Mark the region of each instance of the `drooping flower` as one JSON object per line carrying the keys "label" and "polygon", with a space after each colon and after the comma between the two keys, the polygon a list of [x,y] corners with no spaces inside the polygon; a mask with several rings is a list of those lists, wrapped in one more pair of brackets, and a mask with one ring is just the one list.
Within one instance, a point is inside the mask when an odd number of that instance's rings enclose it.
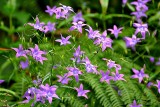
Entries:
{"label": "drooping flower", "polygon": [[69,40],[71,36],[67,36],[66,38],[62,36],[62,33],[61,35],[61,39],[54,40],[57,42],[60,42],[60,45],[64,45],[71,44],[70,40],[69,42],[68,40]]}
{"label": "drooping flower", "polygon": [[109,84],[110,84],[110,80],[113,80],[113,77],[108,75],[110,74],[110,73],[109,69],[106,73],[101,70],[100,73],[101,71],[102,78],[100,80],[102,83],[104,81],[108,83]]}
{"label": "drooping flower", "polygon": [[22,69],[24,69],[28,68],[29,64],[29,61],[27,60],[25,61],[20,61],[20,65]]}
{"label": "drooping flower", "polygon": [[159,94],[160,92],[160,80],[157,80],[157,84],[153,85],[156,86],[158,89]]}
{"label": "drooping flower", "polygon": [[139,41],[140,43],[140,38],[138,38],[134,35],[132,35],[132,38],[128,37],[124,37],[124,39],[126,43],[126,47],[131,48],[133,50],[135,50],[135,46]]}
{"label": "drooping flower", "polygon": [[88,33],[88,38],[91,39],[95,39],[95,38],[100,36],[101,35],[98,30],[96,30],[94,31],[88,24],[89,29],[85,29]]}
{"label": "drooping flower", "polygon": [[82,16],[82,12],[81,11],[79,12],[74,16],[73,17],[73,22],[77,22],[80,21],[84,22],[85,21],[83,17]]}
{"label": "drooping flower", "polygon": [[16,51],[16,57],[18,57],[22,56],[26,58],[27,58],[27,54],[29,51],[28,50],[24,50],[22,44],[19,44],[19,48],[11,48]]}
{"label": "drooping flower", "polygon": [[143,105],[139,105],[135,102],[137,101],[135,99],[132,104],[131,103],[130,107],[141,107]]}
{"label": "drooping flower", "polygon": [[73,26],[70,27],[69,31],[70,31],[77,29],[81,34],[82,32],[82,27],[86,25],[85,23],[84,25],[82,21],[77,21],[79,22],[72,22]]}
{"label": "drooping flower", "polygon": [[120,71],[116,70],[116,73],[112,72],[113,76],[113,80],[115,81],[122,80],[127,81],[123,78],[124,74],[119,74],[119,72]]}
{"label": "drooping flower", "polygon": [[83,84],[80,84],[80,87],[78,88],[75,87],[75,90],[77,90],[78,94],[77,96],[80,97],[78,96],[82,96],[86,98],[87,99],[88,99],[87,95],[85,94],[91,91],[89,90],[83,90]]}
{"label": "drooping flower", "polygon": [[55,25],[55,23],[48,22],[47,25],[44,26],[44,33],[51,32],[56,30]]}
{"label": "drooping flower", "polygon": [[150,34],[148,30],[148,24],[143,24],[137,23],[133,23],[133,26],[136,27],[135,35],[136,35],[140,32],[142,36],[142,39],[145,39],[146,33],[147,31],[150,36]]}
{"label": "drooping flower", "polygon": [[2,84],[4,81],[5,80],[0,80],[0,84]]}
{"label": "drooping flower", "polygon": [[48,13],[49,13],[50,17],[51,16],[55,13],[56,6],[55,6],[51,8],[51,7],[47,5],[46,8],[48,9],[44,11]]}
{"label": "drooping flower", "polygon": [[79,75],[83,74],[82,73],[78,68],[74,67],[69,67],[65,68],[70,72],[68,72],[68,76],[74,76],[77,82],[79,82]]}
{"label": "drooping flower", "polygon": [[96,66],[92,65],[89,59],[88,58],[87,56],[83,61],[86,68],[86,70],[88,73],[93,72],[91,73],[96,73],[97,74],[98,73],[97,68]]}
{"label": "drooping flower", "polygon": [[36,23],[35,24],[33,23],[28,23],[29,25],[34,27],[34,29],[42,31],[44,31],[44,27],[43,29],[44,23],[42,22],[40,22],[38,16],[36,16]]}
{"label": "drooping flower", "polygon": [[67,72],[65,75],[64,73],[64,76],[57,75],[58,79],[59,77],[58,82],[61,82],[63,84],[68,84],[68,81],[72,79],[68,78],[68,77],[69,76]]}
{"label": "drooping flower", "polygon": [[144,77],[148,78],[149,77],[147,73],[146,75],[144,72],[144,68],[140,68],[142,69],[139,71],[133,68],[132,69],[132,70],[135,74],[130,77],[133,78],[138,78],[139,79],[139,83],[141,83]]}
{"label": "drooping flower", "polygon": [[43,65],[43,60],[47,60],[47,58],[43,57],[42,54],[46,54],[46,52],[45,51],[41,51],[39,48],[37,44],[35,44],[35,48],[30,48],[31,52],[31,56],[37,61],[41,62]]}
{"label": "drooping flower", "polygon": [[114,24],[113,29],[107,29],[112,32],[110,33],[113,34],[114,34],[115,38],[118,38],[118,34],[123,32],[120,31],[124,28],[120,27],[122,28],[117,28],[116,24],[115,26]]}

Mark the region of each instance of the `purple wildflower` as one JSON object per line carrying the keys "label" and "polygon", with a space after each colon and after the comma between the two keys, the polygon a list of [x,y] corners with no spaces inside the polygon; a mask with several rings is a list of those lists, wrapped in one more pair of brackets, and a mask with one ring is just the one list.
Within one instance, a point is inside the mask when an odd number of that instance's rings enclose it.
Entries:
{"label": "purple wildflower", "polygon": [[87,72],[92,72],[97,74],[98,72],[96,68],[98,68],[96,66],[92,65],[89,59],[88,58],[87,56],[84,60],[83,59],[86,69]]}
{"label": "purple wildflower", "polygon": [[50,17],[51,16],[55,13],[56,6],[55,5],[52,9],[51,7],[47,5],[46,8],[48,9],[44,11],[48,13],[49,13]]}
{"label": "purple wildflower", "polygon": [[153,86],[156,86],[158,89],[159,94],[160,92],[160,80],[157,80],[157,84]]}
{"label": "purple wildflower", "polygon": [[102,59],[107,61],[107,65],[109,69],[113,68],[113,67],[118,70],[121,70],[121,66],[120,65],[115,63],[115,61],[112,61],[110,58],[109,60],[105,58]]}
{"label": "purple wildflower", "polygon": [[42,22],[40,22],[38,16],[36,16],[36,23],[35,24],[31,23],[28,23],[29,25],[35,27],[33,28],[41,31],[44,31],[44,27],[43,29],[44,23]]}
{"label": "purple wildflower", "polygon": [[151,63],[152,62],[153,63],[155,59],[153,59],[155,58],[151,56],[149,59]]}
{"label": "purple wildflower", "polygon": [[88,38],[91,39],[95,39],[95,38],[100,36],[100,34],[98,30],[96,30],[94,31],[88,24],[89,29],[85,29],[88,33]]}
{"label": "purple wildflower", "polygon": [[118,34],[123,32],[120,31],[124,28],[120,27],[122,28],[118,28],[116,27],[118,26],[114,25],[113,29],[107,29],[112,32],[110,33],[113,34],[114,34],[115,38],[118,38]]}
{"label": "purple wildflower", "polygon": [[73,7],[67,6],[66,6],[60,3],[60,5],[63,7],[60,7],[64,12],[66,14],[69,12],[74,12],[72,8]]}
{"label": "purple wildflower", "polygon": [[111,38],[107,37],[106,38],[107,33],[106,29],[102,34],[102,35],[97,38],[94,42],[94,44],[98,45],[101,44],[102,51],[104,51],[108,46],[108,48],[112,48],[112,42],[113,42]]}
{"label": "purple wildflower", "polygon": [[59,100],[59,98],[56,93],[56,89],[58,89],[54,86],[50,86],[47,84],[45,85],[40,85],[40,90],[42,91],[46,98],[49,102],[51,105],[52,101],[52,98],[58,98]]}
{"label": "purple wildflower", "polygon": [[147,85],[148,89],[149,88],[154,85],[153,82],[148,82]]}
{"label": "purple wildflower", "polygon": [[109,84],[110,84],[110,80],[114,79],[113,78],[112,76],[109,76],[110,72],[109,69],[106,73],[101,70],[100,73],[101,71],[102,78],[100,80],[101,82],[105,81]]}
{"label": "purple wildflower", "polygon": [[23,47],[21,43],[19,46],[19,48],[11,48],[16,51],[16,57],[18,57],[22,56],[26,58],[27,58],[26,54],[30,51],[26,50],[23,50]]}
{"label": "purple wildflower", "polygon": [[71,36],[66,36],[68,37],[64,38],[61,33],[61,39],[58,39],[54,41],[62,43],[59,45],[63,45],[70,44],[72,43],[67,40],[69,40]]}
{"label": "purple wildflower", "polygon": [[141,107],[143,105],[137,105],[136,100],[134,100],[132,104],[131,103],[130,107]]}
{"label": "purple wildflower", "polygon": [[87,95],[85,94],[91,91],[89,90],[83,90],[83,84],[80,84],[80,87],[78,88],[75,87],[75,90],[77,90],[78,94],[77,96],[80,97],[78,96],[82,96],[86,98],[87,99],[88,99]]}
{"label": "purple wildflower", "polygon": [[137,11],[133,12],[130,14],[136,16],[136,18],[138,22],[142,22],[140,18],[145,17],[147,18],[147,15],[142,11]]}
{"label": "purple wildflower", "polygon": [[81,34],[82,32],[82,27],[86,25],[85,23],[84,25],[82,21],[77,21],[79,22],[72,22],[73,26],[71,26],[69,30],[71,31],[75,29],[77,29]]}
{"label": "purple wildflower", "polygon": [[140,32],[142,36],[142,39],[145,39],[146,32],[148,32],[149,36],[150,34],[148,30],[148,24],[143,24],[137,23],[133,23],[133,26],[136,27],[135,35],[136,35]]}
{"label": "purple wildflower", "polygon": [[4,81],[5,80],[0,80],[0,84],[2,84]]}
{"label": "purple wildflower", "polygon": [[146,75],[144,72],[144,68],[140,68],[142,69],[139,71],[133,68],[132,69],[132,70],[135,74],[130,77],[133,78],[138,78],[139,79],[139,83],[141,83],[144,77],[148,78],[149,77],[147,73]]}
{"label": "purple wildflower", "polygon": [[47,25],[44,26],[44,33],[47,33],[49,30],[51,32],[56,30],[55,25],[55,23],[48,22]]}
{"label": "purple wildflower", "polygon": [[38,86],[42,83],[42,79],[40,78],[36,79],[38,80],[33,80],[33,84],[36,84],[34,85]]}
{"label": "purple wildflower", "polygon": [[59,77],[58,82],[61,82],[63,84],[68,84],[68,81],[72,79],[68,78],[68,73],[67,73],[65,74],[64,75],[64,76],[57,75],[58,79]]}
{"label": "purple wildflower", "polygon": [[126,43],[126,47],[131,48],[133,50],[135,50],[135,46],[139,41],[140,43],[140,38],[138,38],[134,35],[132,35],[132,38],[128,37],[124,37],[124,39]]}
{"label": "purple wildflower", "polygon": [[24,69],[28,68],[29,65],[29,61],[27,60],[25,61],[21,61],[20,64],[21,68]]}
{"label": "purple wildflower", "polygon": [[128,0],[122,0],[123,7],[124,6],[125,6]]}
{"label": "purple wildflower", "polygon": [[74,57],[70,59],[78,63],[82,62],[81,61],[81,57],[84,53],[84,52],[80,50],[80,44],[77,49],[75,49]]}
{"label": "purple wildflower", "polygon": [[82,16],[82,12],[78,12],[74,17],[73,15],[73,22],[77,22],[80,21],[84,22],[85,21],[83,17]]}
{"label": "purple wildflower", "polygon": [[146,11],[148,10],[148,6],[147,8],[146,3],[150,1],[151,0],[140,0],[132,2],[131,3],[131,4],[136,6],[136,10],[139,11],[147,12]]}
{"label": "purple wildflower", "polygon": [[57,9],[56,7],[55,13],[56,15],[56,19],[65,18],[66,18],[65,14],[59,6]]}
{"label": "purple wildflower", "polygon": [[156,64],[158,67],[160,64],[160,58],[158,58],[158,62],[157,60]]}
{"label": "purple wildflower", "polygon": [[116,73],[112,72],[113,76],[113,80],[115,81],[122,80],[127,81],[123,78],[124,74],[119,74],[119,72],[120,71],[116,70]]}
{"label": "purple wildflower", "polygon": [[30,48],[31,52],[31,56],[33,56],[33,58],[37,61],[38,61],[43,64],[43,60],[47,60],[47,58],[43,57],[42,54],[46,54],[46,52],[45,51],[41,51],[39,48],[37,44],[35,44],[35,48]]}
{"label": "purple wildflower", "polygon": [[79,75],[81,75],[82,74],[80,70],[78,68],[74,67],[68,67],[66,68],[69,72],[68,71],[68,76],[74,76],[77,82],[79,81]]}

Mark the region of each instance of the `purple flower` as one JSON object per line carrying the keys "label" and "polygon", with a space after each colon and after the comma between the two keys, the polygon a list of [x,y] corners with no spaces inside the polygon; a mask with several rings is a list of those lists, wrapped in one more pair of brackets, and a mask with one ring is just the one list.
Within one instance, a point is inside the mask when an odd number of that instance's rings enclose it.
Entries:
{"label": "purple flower", "polygon": [[47,58],[43,57],[42,54],[46,54],[46,52],[45,51],[41,51],[38,46],[39,45],[35,44],[35,48],[30,48],[31,52],[31,56],[37,61],[38,61],[43,64],[43,60],[47,60]]}
{"label": "purple flower", "polygon": [[98,72],[96,68],[98,68],[96,66],[92,65],[89,59],[88,58],[87,56],[84,60],[83,59],[86,69],[87,72],[92,72],[97,74]]}
{"label": "purple flower", "polygon": [[66,6],[60,3],[61,6],[63,6],[59,8],[63,9],[64,13],[67,14],[69,12],[74,12],[72,8],[73,7],[67,6]]}
{"label": "purple flower", "polygon": [[51,16],[55,13],[56,6],[55,6],[51,8],[51,7],[47,5],[46,8],[47,6],[47,10],[44,11],[48,13],[49,13],[50,17]]}
{"label": "purple flower", "polygon": [[64,76],[57,75],[58,79],[59,77],[58,82],[61,82],[63,84],[68,84],[68,81],[72,79],[68,78],[68,73],[67,73],[65,74],[64,75]]}
{"label": "purple flower", "polygon": [[120,31],[124,28],[120,27],[122,28],[118,28],[116,27],[118,26],[114,25],[113,29],[107,29],[112,32],[110,33],[113,34],[114,34],[115,38],[118,38],[118,34],[123,32]]}
{"label": "purple flower", "polygon": [[11,48],[16,51],[16,57],[18,57],[22,56],[26,58],[27,58],[26,54],[30,51],[26,50],[23,50],[23,47],[21,43],[19,46],[19,48]]}
{"label": "purple flower", "polygon": [[148,82],[147,85],[148,89],[149,88],[154,85],[153,82]]}
{"label": "purple flower", "polygon": [[121,70],[121,66],[120,65],[115,63],[115,61],[112,61],[110,58],[109,60],[105,58],[102,59],[107,61],[107,65],[109,69],[113,68],[113,67],[118,70]]}
{"label": "purple flower", "polygon": [[112,72],[113,76],[113,80],[115,81],[122,80],[127,81],[123,78],[124,74],[119,74],[119,72],[120,71],[116,70],[116,73]]}
{"label": "purple flower", "polygon": [[152,62],[153,63],[155,59],[153,59],[155,58],[151,56],[149,59],[151,63]]}
{"label": "purple flower", "polygon": [[22,69],[24,69],[28,68],[29,64],[29,61],[27,60],[25,61],[21,61],[20,64]]}
{"label": "purple flower", "polygon": [[41,31],[44,31],[44,27],[43,29],[44,23],[42,22],[40,22],[38,16],[36,16],[36,23],[35,24],[31,23],[28,23],[29,25],[35,27],[33,28]]}
{"label": "purple flower", "polygon": [[136,18],[138,22],[142,22],[140,18],[145,17],[147,18],[147,15],[142,11],[137,11],[133,12],[130,14],[136,16]]}
{"label": "purple flower", "polygon": [[156,63],[157,66],[159,66],[160,64],[160,57]]}
{"label": "purple flower", "polygon": [[109,69],[106,73],[101,70],[100,73],[101,71],[102,78],[100,80],[101,82],[105,81],[109,84],[110,84],[110,80],[114,79],[113,78],[112,76],[109,76],[110,72]]}
{"label": "purple flower", "polygon": [[83,90],[83,84],[80,84],[80,87],[78,88],[75,87],[75,90],[77,90],[78,94],[77,96],[80,97],[78,96],[82,96],[86,98],[87,99],[88,99],[87,95],[85,94],[91,91],[89,90]]}
{"label": "purple flower", "polygon": [[143,24],[137,23],[133,23],[133,26],[136,27],[135,35],[136,35],[140,32],[142,36],[142,39],[145,39],[146,32],[148,32],[149,36],[150,34],[148,30],[148,24]]}
{"label": "purple flower", "polygon": [[62,43],[59,45],[63,45],[70,44],[72,43],[67,40],[69,40],[71,36],[66,36],[68,37],[64,38],[61,33],[61,39],[58,39],[54,41]]}
{"label": "purple flower", "polygon": [[2,84],[4,81],[5,80],[0,80],[0,84]]}
{"label": "purple flower", "polygon": [[88,24],[89,29],[85,29],[88,33],[88,38],[91,39],[95,39],[95,38],[100,36],[100,34],[98,30],[96,30],[94,31]]}
{"label": "purple flower", "polygon": [[157,80],[157,84],[153,86],[156,86],[158,89],[159,94],[160,92],[160,80]]}
{"label": "purple flower", "polygon": [[108,48],[112,48],[112,41],[113,43],[112,39],[111,39],[107,37],[106,38],[107,33],[106,29],[102,34],[102,35],[97,38],[94,42],[94,44],[98,45],[101,44],[102,51],[104,51],[108,46]]}
{"label": "purple flower", "polygon": [[128,0],[122,0],[123,7],[124,6],[125,6]]}
{"label": "purple flower", "polygon": [[82,12],[78,12],[74,17],[73,15],[73,22],[77,22],[80,21],[84,22],[85,21],[83,17],[82,16]]}
{"label": "purple flower", "polygon": [[78,68],[74,67],[68,67],[66,68],[69,72],[68,71],[68,76],[74,76],[77,82],[79,81],[79,75],[81,75],[82,74],[80,70]]}
{"label": "purple flower", "polygon": [[77,29],[81,34],[82,32],[82,27],[86,25],[85,23],[84,25],[82,21],[77,21],[79,22],[72,22],[73,26],[70,27],[69,31],[71,31],[75,29]]}
{"label": "purple flower", "polygon": [[81,61],[81,57],[84,53],[84,52],[80,50],[80,44],[77,49],[75,49],[74,57],[70,59],[72,60],[76,62],[76,63],[80,63]]}
{"label": "purple flower", "polygon": [[48,22],[47,25],[44,26],[44,33],[47,33],[49,30],[51,32],[56,30],[55,25],[55,23]]}
{"label": "purple flower", "polygon": [[52,101],[52,98],[58,98],[59,100],[59,98],[56,93],[56,89],[58,89],[54,86],[50,86],[47,84],[45,85],[40,85],[40,90],[42,91],[46,98],[49,102],[51,105]]}
{"label": "purple flower", "polygon": [[144,72],[144,68],[140,68],[142,69],[139,71],[133,68],[132,69],[132,70],[135,74],[130,77],[133,78],[138,78],[139,79],[139,83],[141,83],[144,77],[148,78],[149,77],[147,73],[146,75]]}
{"label": "purple flower", "polygon": [[132,2],[131,3],[131,4],[136,6],[136,10],[139,11],[147,12],[146,11],[148,10],[148,6],[147,8],[146,3],[150,1],[151,0],[140,0]]}
{"label": "purple flower", "polygon": [[140,43],[140,38],[138,38],[134,35],[132,35],[132,38],[128,37],[124,37],[124,39],[126,43],[126,45],[127,47],[133,49],[131,50],[135,50],[135,46],[139,41]]}
{"label": "purple flower", "polygon": [[65,14],[66,15],[59,6],[58,9],[57,7],[55,11],[56,17],[56,19],[65,18],[66,18]]}
{"label": "purple flower", "polygon": [[33,80],[33,84],[36,84],[34,85],[38,86],[42,83],[42,79],[40,78],[36,79],[38,80]]}
{"label": "purple flower", "polygon": [[134,100],[132,104],[131,103],[130,107],[141,107],[143,105],[137,105],[136,100]]}

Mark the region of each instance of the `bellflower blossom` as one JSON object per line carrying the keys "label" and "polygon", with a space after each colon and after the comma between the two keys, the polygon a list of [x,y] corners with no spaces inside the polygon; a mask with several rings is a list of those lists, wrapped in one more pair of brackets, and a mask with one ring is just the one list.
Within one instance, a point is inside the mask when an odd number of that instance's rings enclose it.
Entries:
{"label": "bellflower blossom", "polygon": [[77,21],[79,22],[72,22],[73,26],[70,27],[69,31],[71,31],[75,29],[77,29],[81,34],[82,32],[82,27],[86,25],[85,23],[84,25],[82,21]]}
{"label": "bellflower blossom", "polygon": [[60,45],[64,45],[71,44],[70,40],[69,42],[68,40],[69,40],[71,36],[67,36],[66,38],[62,36],[62,33],[61,35],[61,39],[54,40],[57,42],[60,42]]}
{"label": "bellflower blossom", "polygon": [[48,22],[47,25],[44,26],[44,33],[51,32],[56,30],[55,25],[55,23]]}
{"label": "bellflower blossom", "polygon": [[28,68],[29,64],[29,61],[27,60],[25,61],[20,61],[20,65],[22,69],[24,69]]}
{"label": "bellflower blossom", "polygon": [[160,92],[160,80],[157,80],[157,84],[153,85],[156,86],[158,89],[159,94]]}
{"label": "bellflower blossom", "polygon": [[89,29],[85,29],[88,33],[88,38],[91,39],[95,39],[95,38],[100,36],[101,35],[98,30],[93,31],[95,30],[91,29],[93,28],[88,25]]}
{"label": "bellflower blossom", "polygon": [[109,69],[114,68],[118,70],[121,70],[121,66],[120,65],[115,63],[115,61],[113,61],[110,59],[108,59],[104,58],[102,59],[107,61],[107,66]]}
{"label": "bellflower blossom", "polygon": [[142,69],[139,71],[133,68],[132,69],[132,70],[135,74],[130,77],[133,78],[138,78],[139,79],[139,83],[141,83],[144,77],[149,78],[148,74],[145,74],[144,72],[144,68],[140,68]]}
{"label": "bellflower blossom", "polygon": [[132,38],[128,37],[124,37],[125,43],[126,41],[126,47],[128,48],[132,48],[130,49],[135,50],[135,46],[139,41],[140,43],[140,38],[138,38],[134,35],[132,35]]}
{"label": "bellflower blossom", "polygon": [[118,34],[123,32],[120,31],[123,29],[122,27],[118,28],[117,27],[115,24],[113,27],[113,29],[108,29],[108,31],[111,31],[111,34],[114,34],[115,38],[118,38]]}
{"label": "bellflower blossom", "polygon": [[135,102],[137,101],[135,99],[132,104],[131,103],[130,107],[141,107],[143,105],[139,105]]}
{"label": "bellflower blossom", "polygon": [[119,72],[120,71],[116,70],[116,73],[112,72],[113,76],[113,80],[115,81],[122,80],[127,81],[123,78],[124,74],[119,74]]}
{"label": "bellflower blossom", "polygon": [[85,65],[87,73],[88,72],[92,72],[97,74],[98,73],[97,68],[96,66],[92,65],[89,59],[88,58],[87,56],[83,61]]}
{"label": "bellflower blossom", "polygon": [[87,99],[88,99],[87,95],[85,94],[91,91],[89,90],[83,90],[83,84],[80,84],[80,87],[78,88],[75,87],[75,90],[77,90],[78,94],[77,96],[80,97],[78,96],[82,96],[86,98]]}
{"label": "bellflower blossom", "polygon": [[147,12],[146,11],[148,10],[148,6],[147,8],[146,3],[150,1],[151,0],[139,0],[131,2],[131,4],[136,6],[136,10],[139,11]]}
{"label": "bellflower blossom", "polygon": [[113,80],[113,77],[108,75],[110,74],[110,73],[109,69],[106,73],[101,70],[100,73],[101,71],[102,79],[101,77],[100,82],[103,82],[104,81],[108,83],[109,84],[110,84],[110,80]]}
{"label": "bellflower blossom", "polygon": [[107,37],[106,38],[107,33],[106,29],[102,34],[102,35],[97,38],[94,42],[94,44],[98,45],[101,44],[102,51],[104,51],[108,46],[108,48],[112,48],[112,42],[113,42],[111,38]]}
{"label": "bellflower blossom", "polygon": [[74,57],[70,59],[76,62],[76,63],[80,63],[81,62],[81,58],[84,53],[85,52],[80,50],[80,44],[76,50],[75,48],[75,52],[73,56],[74,56]]}
{"label": "bellflower blossom", "polygon": [[64,76],[57,75],[58,79],[59,77],[58,82],[61,82],[63,84],[68,84],[68,81],[72,79],[68,78],[69,76],[67,72],[65,75],[64,73]]}
{"label": "bellflower blossom", "polygon": [[74,17],[73,15],[73,22],[77,22],[80,21],[84,22],[85,21],[83,17],[82,16],[82,12],[78,12]]}
{"label": "bellflower blossom", "polygon": [[68,72],[68,76],[74,76],[77,82],[79,82],[79,75],[83,74],[82,73],[78,68],[74,67],[69,67],[65,68],[70,72]]}
{"label": "bellflower blossom", "polygon": [[55,9],[56,19],[65,18],[67,17],[65,15],[67,14],[63,12],[65,11],[61,10],[63,9],[59,7]]}
{"label": "bellflower blossom", "polygon": [[55,6],[51,8],[51,7],[47,5],[46,8],[48,9],[44,11],[48,13],[49,13],[50,17],[51,16],[55,13],[56,7],[57,6]]}
{"label": "bellflower blossom", "polygon": [[60,3],[61,6],[63,6],[59,8],[63,9],[64,13],[67,14],[69,12],[74,12],[72,7],[64,5]]}
{"label": "bellflower blossom", "polygon": [[36,23],[35,24],[31,23],[28,23],[29,25],[34,27],[34,29],[42,31],[44,31],[44,27],[43,29],[44,25],[44,23],[39,21],[39,19],[37,15],[36,18]]}
{"label": "bellflower blossom", "polygon": [[19,48],[11,48],[16,51],[16,57],[18,57],[22,56],[26,58],[27,58],[27,54],[30,52],[28,50],[24,50],[22,44],[19,44]]}

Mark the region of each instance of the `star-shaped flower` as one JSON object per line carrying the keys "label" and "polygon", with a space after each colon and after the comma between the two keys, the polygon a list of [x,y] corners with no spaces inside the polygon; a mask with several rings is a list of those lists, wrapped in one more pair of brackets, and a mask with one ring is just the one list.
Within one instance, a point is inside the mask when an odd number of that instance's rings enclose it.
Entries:
{"label": "star-shaped flower", "polygon": [[116,24],[115,26],[114,24],[113,29],[107,29],[112,32],[110,33],[113,34],[114,34],[115,38],[118,38],[118,34],[123,32],[120,31],[124,28],[120,27],[122,28],[117,28]]}
{"label": "star-shaped flower", "polygon": [[74,76],[77,82],[79,81],[79,75],[83,74],[82,73],[78,68],[74,67],[69,67],[65,68],[70,72],[68,72],[68,76]]}
{"label": "star-shaped flower", "polygon": [[133,23],[133,26],[136,27],[135,35],[136,35],[140,32],[142,36],[142,39],[145,39],[146,33],[147,31],[150,36],[150,34],[148,30],[148,24],[143,24],[137,23]]}
{"label": "star-shaped flower", "polygon": [[61,39],[54,40],[57,42],[60,42],[60,45],[64,45],[71,44],[70,40],[69,42],[68,40],[69,40],[71,36],[67,36],[66,38],[62,36],[62,33],[61,35]]}
{"label": "star-shaped flower", "polygon": [[151,0],[137,0],[139,1],[135,1],[131,2],[131,4],[136,6],[136,10],[139,11],[147,12],[146,11],[148,10],[148,6],[147,8],[146,3],[150,1]]}
{"label": "star-shaped flower", "polygon": [[80,21],[84,22],[85,21],[83,17],[82,16],[82,12],[78,12],[74,17],[73,15],[73,22],[77,22]]}
{"label": "star-shaped flower", "polygon": [[140,68],[142,69],[139,71],[133,68],[132,69],[132,70],[135,74],[130,77],[133,78],[138,78],[139,79],[139,83],[141,83],[144,77],[148,78],[149,77],[147,73],[146,75],[144,72],[144,68]]}
{"label": "star-shaped flower", "polygon": [[159,94],[160,92],[160,80],[157,80],[157,84],[153,86],[156,86],[158,89]]}
{"label": "star-shaped flower", "polygon": [[106,73],[101,70],[100,73],[101,71],[102,78],[100,80],[101,82],[105,81],[109,84],[110,84],[110,80],[113,80],[113,77],[108,75],[110,74],[110,73],[109,69]]}
{"label": "star-shaped flower", "polygon": [[27,58],[27,54],[29,51],[28,50],[24,50],[22,44],[21,45],[20,43],[19,48],[11,48],[16,51],[16,57],[18,57],[22,56],[26,58]]}
{"label": "star-shaped flower", "polygon": [[137,101],[135,99],[132,104],[131,103],[130,107],[141,107],[143,105],[139,105],[135,102]]}
{"label": "star-shaped flower", "polygon": [[112,72],[113,76],[113,80],[115,81],[122,80],[127,81],[123,78],[124,74],[119,74],[119,72],[120,71],[116,70],[116,73]]}
{"label": "star-shaped flower", "polygon": [[74,57],[70,59],[77,63],[80,63],[81,62],[81,58],[84,53],[84,51],[81,51],[80,46],[80,44],[76,50],[75,48],[75,51],[73,55]]}
{"label": "star-shaped flower", "polygon": [[61,6],[63,6],[59,8],[63,9],[64,13],[67,14],[69,12],[74,12],[72,8],[72,7],[64,5],[60,3]]}
{"label": "star-shaped flower", "polygon": [[68,81],[72,79],[68,78],[68,73],[67,73],[65,74],[64,75],[64,76],[57,75],[58,79],[59,77],[58,82],[61,82],[63,84],[68,84]]}
{"label": "star-shaped flower", "polygon": [[72,22],[73,26],[70,27],[69,31],[71,31],[75,29],[77,29],[81,34],[82,32],[82,27],[86,25],[85,23],[84,25],[82,21],[77,21],[79,22]]}
{"label": "star-shaped flower", "polygon": [[88,33],[88,38],[91,39],[95,39],[95,38],[100,36],[101,35],[98,30],[93,31],[95,30],[91,29],[93,28],[88,25],[89,29],[85,29]]}
{"label": "star-shaped flower", "polygon": [[44,33],[46,33],[50,31],[51,32],[56,30],[55,25],[55,23],[48,22],[47,25],[44,26]]}
{"label": "star-shaped flower", "polygon": [[21,61],[20,64],[22,69],[26,69],[29,65],[29,64],[28,60],[24,61]]}
{"label": "star-shaped flower", "polygon": [[56,6],[55,6],[51,8],[51,7],[47,5],[46,8],[48,9],[44,11],[48,13],[49,13],[50,17],[51,16],[55,13]]}
{"label": "star-shaped flower", "polygon": [[77,96],[80,97],[78,96],[82,96],[86,98],[87,99],[88,99],[87,95],[85,94],[91,91],[89,90],[83,90],[83,84],[80,84],[80,87],[78,88],[75,87],[75,90],[77,90],[78,94]]}

